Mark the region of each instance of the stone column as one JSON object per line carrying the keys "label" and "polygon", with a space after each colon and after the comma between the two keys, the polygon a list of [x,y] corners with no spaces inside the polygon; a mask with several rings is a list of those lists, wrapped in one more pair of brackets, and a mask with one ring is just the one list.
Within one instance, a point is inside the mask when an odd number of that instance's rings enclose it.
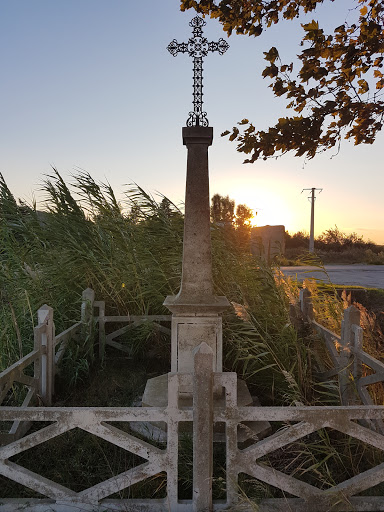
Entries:
{"label": "stone column", "polygon": [[215,296],[213,288],[210,228],[210,209],[208,159],[208,147],[212,144],[213,132],[212,127],[189,127],[183,129],[183,142],[188,151],[185,208],[182,279],[180,290],[176,296],[168,296],[164,303],[173,314],[172,325],[172,341],[171,372],[193,372],[193,350],[204,341],[213,350],[213,371],[222,372],[222,323],[219,314],[229,306],[228,300],[222,296]]}
{"label": "stone column", "polygon": [[212,265],[210,229],[210,208],[208,162],[208,147],[212,144],[213,134],[213,128],[192,127],[183,129],[183,144],[187,146],[188,153],[187,163],[183,252],[182,279],[180,290],[173,304],[192,303],[197,304],[212,302],[213,296]]}

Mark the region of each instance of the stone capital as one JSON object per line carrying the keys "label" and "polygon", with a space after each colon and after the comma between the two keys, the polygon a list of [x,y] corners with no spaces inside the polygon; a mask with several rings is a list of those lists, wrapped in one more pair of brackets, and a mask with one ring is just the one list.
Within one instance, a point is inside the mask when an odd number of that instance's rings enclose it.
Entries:
{"label": "stone capital", "polygon": [[212,145],[213,137],[213,127],[208,127],[195,126],[191,127],[182,127],[183,144],[187,146],[191,144],[204,144],[208,146]]}

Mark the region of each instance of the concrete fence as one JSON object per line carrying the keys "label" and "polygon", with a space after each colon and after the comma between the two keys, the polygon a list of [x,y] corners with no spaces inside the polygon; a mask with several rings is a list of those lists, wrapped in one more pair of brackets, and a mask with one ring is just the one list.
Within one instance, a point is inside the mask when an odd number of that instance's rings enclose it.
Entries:
{"label": "concrete fence", "polygon": [[[263,512],[294,512],[359,511],[384,511],[384,496],[377,496],[377,490],[369,490],[384,482],[384,462],[331,487],[321,489],[296,477],[294,473],[275,468],[267,457],[296,443],[305,443],[307,437],[327,427],[384,452],[384,437],[379,429],[370,428],[384,420],[384,407],[370,404],[334,407],[280,407],[240,406],[238,402],[238,379],[235,372],[213,372],[213,351],[204,341],[195,349],[193,373],[168,373],[168,403],[161,407],[87,408],[71,407],[0,407],[0,421],[22,424],[50,422],[37,430],[17,439],[10,439],[0,449],[0,475],[43,495],[41,499],[7,499],[0,497],[0,511],[26,510],[35,512],[114,511],[214,512],[220,510],[254,512],[255,504],[241,501],[238,484],[242,474],[279,489],[284,497],[262,500],[257,509]],[[63,485],[24,467],[12,458],[31,448],[45,443],[76,428],[142,458],[143,462],[80,492],[76,492]],[[348,400],[351,374],[357,376],[357,388],[369,385],[360,368],[368,362],[378,375],[369,378],[376,382],[384,378],[383,365],[363,353],[361,333],[354,310],[347,311],[340,337],[316,324],[311,311],[310,298],[304,291],[301,305],[315,328],[321,330],[335,365],[333,372],[350,372],[341,385],[343,399]],[[44,393],[47,401],[53,388],[48,369],[53,367],[60,350],[48,351],[45,347],[65,341],[67,333],[55,337],[51,309],[44,308],[35,331],[37,341],[34,351],[7,371],[9,376]],[[180,499],[178,486],[180,461],[179,446],[180,436],[185,434],[179,423],[193,423],[193,491],[191,500]],[[214,425],[223,425],[225,433],[225,498],[220,501],[212,498],[213,466],[213,439]],[[111,496],[160,473],[165,474],[167,496],[163,499],[112,499]],[[167,425],[166,443],[151,444],[135,433],[133,425],[141,422],[162,423]],[[269,421],[273,429],[265,438],[243,444],[240,439],[246,422]],[[36,375],[29,378],[23,374],[23,368],[38,360]],[[180,389],[193,389],[192,405],[185,406]],[[222,388],[224,398],[218,401],[213,397]],[[129,423],[132,427],[128,432],[121,423]],[[0,376],[2,387],[5,382],[3,372]],[[47,376],[42,384],[41,375],[44,371]],[[89,307],[89,322],[93,311]],[[90,303],[90,293],[85,299]]]}
{"label": "concrete fence", "polygon": [[[17,421],[50,422],[51,424],[18,440],[0,448],[0,474],[45,496],[41,499],[0,499],[0,510],[9,512],[26,509],[33,512],[120,511],[206,512],[224,510],[252,512],[256,508],[250,503],[240,503],[238,486],[239,476],[245,474],[293,496],[289,497],[262,500],[258,510],[268,512],[293,510],[297,512],[325,512],[330,510],[347,511],[384,511],[384,498],[380,496],[355,496],[384,481],[383,463],[328,489],[320,489],[265,463],[265,457],[296,442],[304,442],[305,437],[324,428],[331,428],[380,450],[384,449],[384,436],[361,425],[355,421],[375,421],[384,419],[384,407],[373,406],[347,407],[240,407],[237,402],[237,375],[233,373],[212,373],[212,350],[203,342],[195,352],[194,374],[168,373],[168,403],[166,407],[92,408],[22,407],[0,407],[0,418],[4,421]],[[13,456],[77,428],[143,458],[144,462],[80,492],[75,492],[12,461]],[[179,426],[181,422],[193,422],[193,500],[181,500],[178,495],[179,463]],[[226,435],[226,499],[219,501],[212,499],[212,435],[214,423],[224,423]],[[166,473],[167,498],[162,499],[108,499],[112,495],[160,473]],[[118,422],[149,422],[167,423],[167,443],[156,447],[116,426]],[[252,422],[266,420],[275,425],[273,434],[246,447],[239,444],[239,430],[245,421]],[[193,381],[193,407],[183,407],[179,401],[179,389]],[[225,399],[221,406],[213,407],[213,388],[223,386]]]}
{"label": "concrete fence", "polygon": [[[0,406],[17,384],[26,387],[26,394],[21,407],[28,407],[33,404],[40,404],[46,406],[51,406],[54,393],[55,378],[57,367],[63,356],[69,341],[74,337],[90,331],[93,320],[92,290],[88,289],[83,292],[80,321],[56,336],[53,315],[53,310],[50,306],[44,305],[37,311],[37,324],[34,328],[34,347],[32,351],[0,373]],[[0,433],[0,444],[6,444],[22,437],[30,429],[30,422],[14,421],[9,431]]]}
{"label": "concrete fence", "polygon": [[[163,332],[170,335],[172,331],[167,327],[163,326],[158,322],[171,322],[173,316],[169,315],[141,315],[109,316],[105,314],[105,301],[95,301],[94,306],[98,311],[98,313],[94,319],[98,326],[99,356],[101,360],[104,358],[105,350],[106,346],[110,346],[127,354],[132,356],[132,348],[128,345],[117,341],[116,338],[127,333],[131,330],[146,322],[151,322],[152,326],[159,331]],[[111,332],[106,335],[106,324],[128,324]]]}
{"label": "concrete fence", "polygon": [[[384,364],[363,350],[363,330],[360,324],[360,311],[353,305],[344,310],[340,336],[321,325],[315,319],[311,295],[309,291],[305,288],[300,291],[300,308],[305,320],[309,322],[323,340],[331,360],[333,368],[318,375],[324,380],[338,376],[341,401],[343,405],[356,405],[360,403],[367,405],[374,405],[373,401],[367,387],[379,383],[384,384]],[[372,426],[384,434],[384,425],[382,421],[376,421]]]}

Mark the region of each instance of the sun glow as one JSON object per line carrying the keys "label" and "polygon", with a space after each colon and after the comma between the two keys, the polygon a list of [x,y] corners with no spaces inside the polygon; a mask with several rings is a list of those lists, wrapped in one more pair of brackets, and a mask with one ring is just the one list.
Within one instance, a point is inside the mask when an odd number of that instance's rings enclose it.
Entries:
{"label": "sun glow", "polygon": [[257,215],[255,219],[257,225],[261,226],[266,225],[279,225],[290,226],[292,217],[290,210],[284,201],[275,201],[274,203],[264,204],[264,207],[257,208]]}
{"label": "sun glow", "polygon": [[258,191],[254,195],[248,191],[240,192],[232,194],[236,204],[245,204],[254,211],[251,220],[251,227],[269,225],[282,225],[286,226],[286,229],[293,224],[293,220],[294,215],[290,207],[283,197],[268,190]]}
{"label": "sun glow", "polygon": [[[305,196],[300,193],[302,189],[296,183],[286,179],[284,174],[271,177],[262,173],[253,171],[244,178],[233,181],[233,176],[227,180],[221,179],[219,187],[211,188],[211,195],[217,193],[223,196],[228,196],[234,200],[236,207],[240,204],[244,204],[252,210],[251,226],[283,225],[288,232],[293,233],[302,230],[309,230],[310,214],[310,205]],[[318,210],[317,221],[319,226],[323,211]]]}
{"label": "sun glow", "polygon": [[258,220],[257,215],[253,215],[253,216],[250,220],[250,224],[253,228],[254,227],[258,225]]}

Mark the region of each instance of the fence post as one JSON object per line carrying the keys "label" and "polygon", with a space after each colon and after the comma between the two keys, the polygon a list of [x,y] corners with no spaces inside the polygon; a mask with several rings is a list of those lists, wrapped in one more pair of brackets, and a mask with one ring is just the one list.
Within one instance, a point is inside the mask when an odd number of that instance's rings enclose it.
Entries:
{"label": "fence post", "polygon": [[100,301],[98,302],[99,308],[98,331],[99,331],[99,358],[103,361],[105,353],[105,301]]}
{"label": "fence post", "polygon": [[83,323],[82,334],[85,336],[87,355],[88,353],[92,360],[94,358],[93,339],[94,327],[93,322],[93,318],[94,302],[95,294],[93,290],[88,288],[82,292],[81,319],[82,325]]}
{"label": "fence post", "polygon": [[313,306],[311,298],[311,292],[306,288],[302,288],[300,291],[300,308],[302,312],[304,319],[304,321],[310,322],[314,319]]}
{"label": "fence post", "polygon": [[339,385],[342,405],[352,405],[355,401],[354,385],[350,377],[354,370],[354,364],[353,351],[355,339],[355,335],[354,331],[356,327],[360,327],[360,312],[355,306],[350,306],[344,311],[344,315],[341,326],[341,339],[340,360],[340,364],[342,368],[339,374]]}
{"label": "fence post", "polygon": [[47,305],[43,305],[37,312],[38,320],[38,325],[35,329],[35,349],[39,350],[39,359],[35,369],[35,376],[39,381],[39,394],[45,406],[51,406],[54,392],[55,364],[55,336],[53,318],[53,309]]}
{"label": "fence post", "polygon": [[203,341],[194,351],[194,364],[193,405],[193,512],[212,512],[212,484],[213,462],[213,350]]}
{"label": "fence post", "polygon": [[353,324],[352,327],[353,338],[354,356],[354,361],[353,372],[354,380],[357,381],[361,378],[362,374],[362,362],[360,356],[360,352],[363,348],[363,329],[358,325]]}
{"label": "fence post", "polygon": [[294,304],[290,303],[289,306],[289,316],[291,324],[293,325],[296,330],[300,330],[303,326],[303,317],[301,313],[301,308],[300,304]]}

